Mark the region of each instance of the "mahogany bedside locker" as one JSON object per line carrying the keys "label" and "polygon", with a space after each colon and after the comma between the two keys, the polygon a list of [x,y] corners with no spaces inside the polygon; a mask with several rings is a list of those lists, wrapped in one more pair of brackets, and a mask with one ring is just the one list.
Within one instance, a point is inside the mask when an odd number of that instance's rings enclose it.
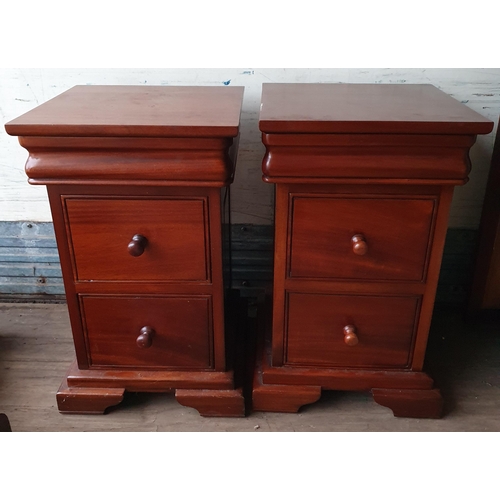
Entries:
{"label": "mahogany bedside locker", "polygon": [[125,391],[174,392],[179,403],[196,408],[204,416],[244,416],[244,401],[241,388],[236,387],[225,317],[225,264],[228,229],[229,186],[233,179],[243,87],[77,86],[5,125],[7,133],[19,137],[20,144],[29,151],[26,170],[30,183],[47,185],[60,258],[76,354],[76,358],[57,394],[58,409],[63,413],[101,413],[122,400]]}
{"label": "mahogany bedside locker", "polygon": [[266,152],[263,163],[263,181],[275,184],[275,241],[272,322],[255,371],[252,401],[254,411],[296,412],[303,405],[318,400],[323,389],[370,391],[376,402],[392,409],[395,416],[438,418],[442,413],[442,396],[427,373],[422,372],[454,185],[467,183],[470,164],[468,153],[478,134],[490,133],[494,124],[431,85],[301,84],[263,84],[260,125]]}

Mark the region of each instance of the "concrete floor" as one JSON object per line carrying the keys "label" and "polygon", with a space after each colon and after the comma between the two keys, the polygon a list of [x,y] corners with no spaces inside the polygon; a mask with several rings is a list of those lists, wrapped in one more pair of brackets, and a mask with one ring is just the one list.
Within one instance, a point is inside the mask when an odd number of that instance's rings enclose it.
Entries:
{"label": "concrete floor", "polygon": [[409,432],[418,431],[437,432],[500,431],[500,320],[485,320],[466,324],[457,310],[436,310],[431,331],[427,357],[427,370],[435,379],[445,398],[445,416],[438,420],[395,418],[390,410],[374,403],[369,394],[327,391],[317,403],[303,407],[299,414],[285,414],[256,412],[244,418],[203,418],[193,409],[181,406],[171,394],[127,394],[124,401],[104,415],[62,415],[57,410],[55,394],[74,355],[66,304],[32,304],[0,303],[0,412],[8,416],[13,432],[72,432],[87,431],[102,432],[185,431],[273,432]]}

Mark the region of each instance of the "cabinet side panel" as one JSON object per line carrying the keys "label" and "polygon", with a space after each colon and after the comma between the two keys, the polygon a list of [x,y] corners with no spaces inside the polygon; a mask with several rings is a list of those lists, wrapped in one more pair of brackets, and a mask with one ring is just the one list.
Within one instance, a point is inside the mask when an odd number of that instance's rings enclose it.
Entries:
{"label": "cabinet side panel", "polygon": [[425,355],[434,306],[445,241],[448,226],[449,214],[453,193],[453,187],[443,187],[439,199],[436,220],[433,232],[431,235],[431,247],[427,279],[418,326],[413,359],[411,369],[418,371],[422,370],[424,362]]}
{"label": "cabinet side panel", "polygon": [[273,311],[272,334],[272,362],[273,366],[281,366],[284,360],[285,316],[285,285],[287,253],[289,234],[289,191],[287,185],[276,184],[275,207],[274,277],[273,284]]}
{"label": "cabinet side panel", "polygon": [[213,326],[214,364],[214,368],[219,371],[224,371],[226,367],[224,303],[223,256],[221,209],[221,190],[218,188],[207,189],[208,197],[208,213],[204,216],[208,218],[209,230],[208,242],[210,250],[210,263],[213,289]]}
{"label": "cabinet side panel", "polygon": [[70,251],[69,237],[63,213],[62,194],[60,187],[56,185],[49,185],[47,188],[53,221],[60,261],[68,309],[73,338],[78,366],[81,370],[89,367],[85,339],[82,327],[80,309],[78,300],[74,285],[73,278],[74,273]]}

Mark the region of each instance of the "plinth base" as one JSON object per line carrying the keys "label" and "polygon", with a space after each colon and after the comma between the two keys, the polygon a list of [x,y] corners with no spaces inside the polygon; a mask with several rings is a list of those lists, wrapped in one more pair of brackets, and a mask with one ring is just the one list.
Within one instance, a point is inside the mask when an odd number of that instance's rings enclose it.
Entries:
{"label": "plinth base", "polygon": [[295,367],[271,367],[271,347],[269,343],[262,341],[259,344],[253,379],[252,394],[252,407],[254,411],[275,412],[298,412],[302,406],[316,402],[320,398],[322,390],[363,391],[371,392],[376,403],[391,409],[395,417],[432,418],[441,418],[443,410],[443,401],[440,391],[434,387],[434,382],[428,375],[422,372],[387,370],[335,369]]}
{"label": "plinth base", "polygon": [[79,370],[75,360],[71,366],[56,395],[59,412],[64,413],[93,414],[103,414],[107,409],[120,403],[123,399],[125,391],[136,392],[163,392],[167,393],[175,391],[175,397],[180,404],[194,408],[203,416],[216,416],[239,417],[245,416],[245,405],[242,389],[234,389],[234,381],[233,372],[189,372],[161,371],[89,370]]}

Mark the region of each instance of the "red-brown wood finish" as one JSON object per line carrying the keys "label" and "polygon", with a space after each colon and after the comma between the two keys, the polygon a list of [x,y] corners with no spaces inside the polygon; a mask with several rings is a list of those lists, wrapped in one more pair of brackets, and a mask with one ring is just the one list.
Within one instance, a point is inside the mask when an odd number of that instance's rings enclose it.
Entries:
{"label": "red-brown wood finish", "polygon": [[113,367],[179,369],[209,369],[213,368],[212,351],[212,338],[211,297],[194,295],[177,297],[173,295],[165,296],[152,295],[128,296],[84,295],[79,295],[86,342],[88,347],[89,367]]}
{"label": "red-brown wood finish", "polygon": [[253,392],[254,408],[263,411],[297,411],[301,405],[315,401],[312,395],[323,389],[371,391],[376,402],[392,409],[395,416],[438,418],[442,413],[442,398],[429,376],[422,372],[454,185],[465,184],[471,167],[468,153],[478,134],[490,133],[493,123],[430,85],[298,84],[264,84],[259,125],[266,150],[262,166],[264,181],[276,183],[274,281],[271,325],[256,367]]}
{"label": "red-brown wood finish", "polygon": [[242,388],[230,390],[196,390],[176,389],[175,396],[178,402],[182,405],[195,408],[201,416],[208,417],[226,416],[241,417],[245,416],[245,403]]}
{"label": "red-brown wood finish", "polygon": [[136,198],[83,198],[63,197],[75,269],[75,281],[116,280],[170,280],[209,281],[208,268],[208,228],[206,199],[150,199],[146,197]]}
{"label": "red-brown wood finish", "polygon": [[73,413],[101,413],[120,402],[125,391],[168,392],[182,391],[178,400],[196,408],[204,415],[243,416],[244,412],[243,396],[234,379],[232,353],[227,350],[232,333],[226,323],[227,310],[223,262],[222,214],[225,209],[223,195],[234,177],[243,87],[77,86],[5,125],[9,134],[19,136],[20,144],[29,151],[26,170],[30,183],[47,185],[60,259],[77,359],[64,379],[57,396],[59,411]]}
{"label": "red-brown wood finish", "polygon": [[430,418],[441,418],[443,414],[443,400],[439,389],[425,390],[397,389],[373,389],[372,394],[375,402],[391,409],[395,417]]}
{"label": "red-brown wood finish", "polygon": [[435,209],[435,199],[403,199],[399,197],[341,197],[294,194],[291,200],[290,268],[288,275],[292,278],[307,278],[421,281],[424,276],[428,250],[428,240]]}
{"label": "red-brown wood finish", "polygon": [[25,114],[9,122],[6,127],[9,134],[20,136],[85,137],[118,137],[215,138],[234,138],[238,133],[243,87],[159,86],[99,85],[84,86],[77,85]]}
{"label": "red-brown wood finish", "polygon": [[63,381],[56,395],[58,408],[61,413],[80,414],[103,414],[109,408],[117,405],[122,402],[125,392],[124,388],[106,388],[90,387],[86,388],[72,387],[68,387],[66,381]]}
{"label": "red-brown wood finish", "polygon": [[[493,123],[430,84],[387,84],[383,85],[365,84],[280,84],[264,83],[260,117],[260,130],[265,133],[278,134],[290,133],[341,134],[394,134],[477,135],[491,132]],[[392,144],[391,139],[387,138],[388,143]]]}
{"label": "red-brown wood finish", "polygon": [[298,412],[302,406],[313,403],[319,400],[321,396],[321,387],[317,386],[295,385],[280,385],[266,384],[264,387],[256,371],[256,378],[254,381],[252,397],[252,409],[255,411],[294,413]]}
{"label": "red-brown wood finish", "polygon": [[413,343],[415,321],[419,308],[419,297],[403,297],[348,295],[335,295],[304,293],[288,293],[286,307],[288,313],[285,342],[284,365],[319,366],[333,366],[349,368],[366,367],[389,367],[407,368],[410,363],[411,350]]}

